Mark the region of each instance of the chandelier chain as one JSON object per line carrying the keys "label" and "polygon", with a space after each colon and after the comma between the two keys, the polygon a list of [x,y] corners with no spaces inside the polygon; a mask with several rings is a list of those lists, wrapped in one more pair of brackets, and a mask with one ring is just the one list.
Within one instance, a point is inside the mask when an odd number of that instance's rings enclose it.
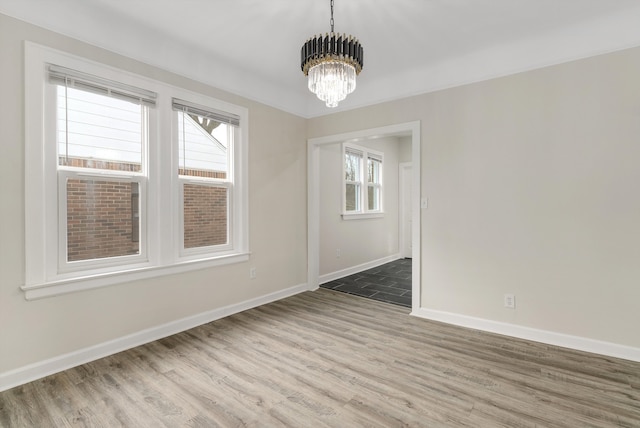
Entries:
{"label": "chandelier chain", "polygon": [[330,1],[331,11],[331,18],[330,22],[331,30],[332,34],[334,31],[334,0],[332,0]]}

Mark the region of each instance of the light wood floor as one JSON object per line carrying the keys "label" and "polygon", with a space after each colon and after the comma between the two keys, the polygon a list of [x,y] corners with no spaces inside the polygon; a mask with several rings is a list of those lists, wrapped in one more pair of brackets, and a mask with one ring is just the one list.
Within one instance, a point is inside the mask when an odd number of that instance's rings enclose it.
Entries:
{"label": "light wood floor", "polygon": [[0,426],[5,427],[233,427],[240,426],[263,427],[401,427],[640,427],[640,363],[608,358],[441,324],[408,316],[408,309],[322,289],[257,308],[0,393]]}

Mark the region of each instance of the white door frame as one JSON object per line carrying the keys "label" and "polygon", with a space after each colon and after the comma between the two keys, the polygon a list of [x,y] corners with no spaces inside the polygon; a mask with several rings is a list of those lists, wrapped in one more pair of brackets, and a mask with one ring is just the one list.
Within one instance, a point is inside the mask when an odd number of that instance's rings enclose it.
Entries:
{"label": "white door frame", "polygon": [[420,271],[421,249],[420,237],[421,233],[420,211],[421,179],[420,175],[421,167],[421,154],[420,121],[405,123],[316,138],[312,138],[307,141],[308,165],[308,233],[307,237],[308,245],[308,268],[307,285],[309,290],[316,290],[319,286],[320,201],[320,146],[348,141],[353,142],[382,137],[405,136],[410,136],[412,145],[412,271],[412,313],[419,311],[421,304],[421,275]]}
{"label": "white door frame", "polygon": [[408,181],[405,177],[405,171],[412,168],[412,162],[403,162],[399,164],[398,174],[399,192],[399,216],[398,214],[399,222],[399,252],[402,257],[406,257],[405,248],[407,243],[405,238],[406,234],[404,219],[406,213],[407,215],[407,209],[406,207],[407,203],[404,191]]}

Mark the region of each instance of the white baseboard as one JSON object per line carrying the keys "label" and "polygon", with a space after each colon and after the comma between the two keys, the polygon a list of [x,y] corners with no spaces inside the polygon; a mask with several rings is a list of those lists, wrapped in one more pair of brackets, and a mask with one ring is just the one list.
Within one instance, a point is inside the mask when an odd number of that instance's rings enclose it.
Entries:
{"label": "white baseboard", "polygon": [[410,313],[422,318],[499,334],[572,349],[633,361],[640,362],[640,348],[636,348],[587,338],[521,326],[446,312],[421,308]]}
{"label": "white baseboard", "polygon": [[322,284],[341,278],[361,272],[402,258],[403,257],[398,253],[386,257],[362,264],[330,273],[319,276],[319,283]]}
{"label": "white baseboard", "polygon": [[8,372],[0,373],[0,392],[91,361],[101,358],[178,333],[221,318],[297,294],[309,290],[306,283],[236,304],[198,314],[135,333],[103,343],[46,360],[34,363]]}

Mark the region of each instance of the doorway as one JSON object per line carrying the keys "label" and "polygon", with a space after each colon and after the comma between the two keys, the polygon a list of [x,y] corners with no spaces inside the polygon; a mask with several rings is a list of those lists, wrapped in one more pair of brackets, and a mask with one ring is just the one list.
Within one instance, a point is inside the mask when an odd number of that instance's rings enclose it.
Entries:
{"label": "doorway", "polygon": [[313,291],[319,287],[320,227],[320,147],[324,145],[340,143],[347,141],[356,143],[375,138],[386,137],[411,137],[411,161],[412,167],[409,175],[411,184],[410,223],[410,237],[409,241],[413,243],[410,248],[412,273],[411,287],[412,293],[411,306],[413,311],[419,309],[421,300],[420,283],[420,223],[420,121],[406,123],[310,139],[308,141],[308,288]]}

